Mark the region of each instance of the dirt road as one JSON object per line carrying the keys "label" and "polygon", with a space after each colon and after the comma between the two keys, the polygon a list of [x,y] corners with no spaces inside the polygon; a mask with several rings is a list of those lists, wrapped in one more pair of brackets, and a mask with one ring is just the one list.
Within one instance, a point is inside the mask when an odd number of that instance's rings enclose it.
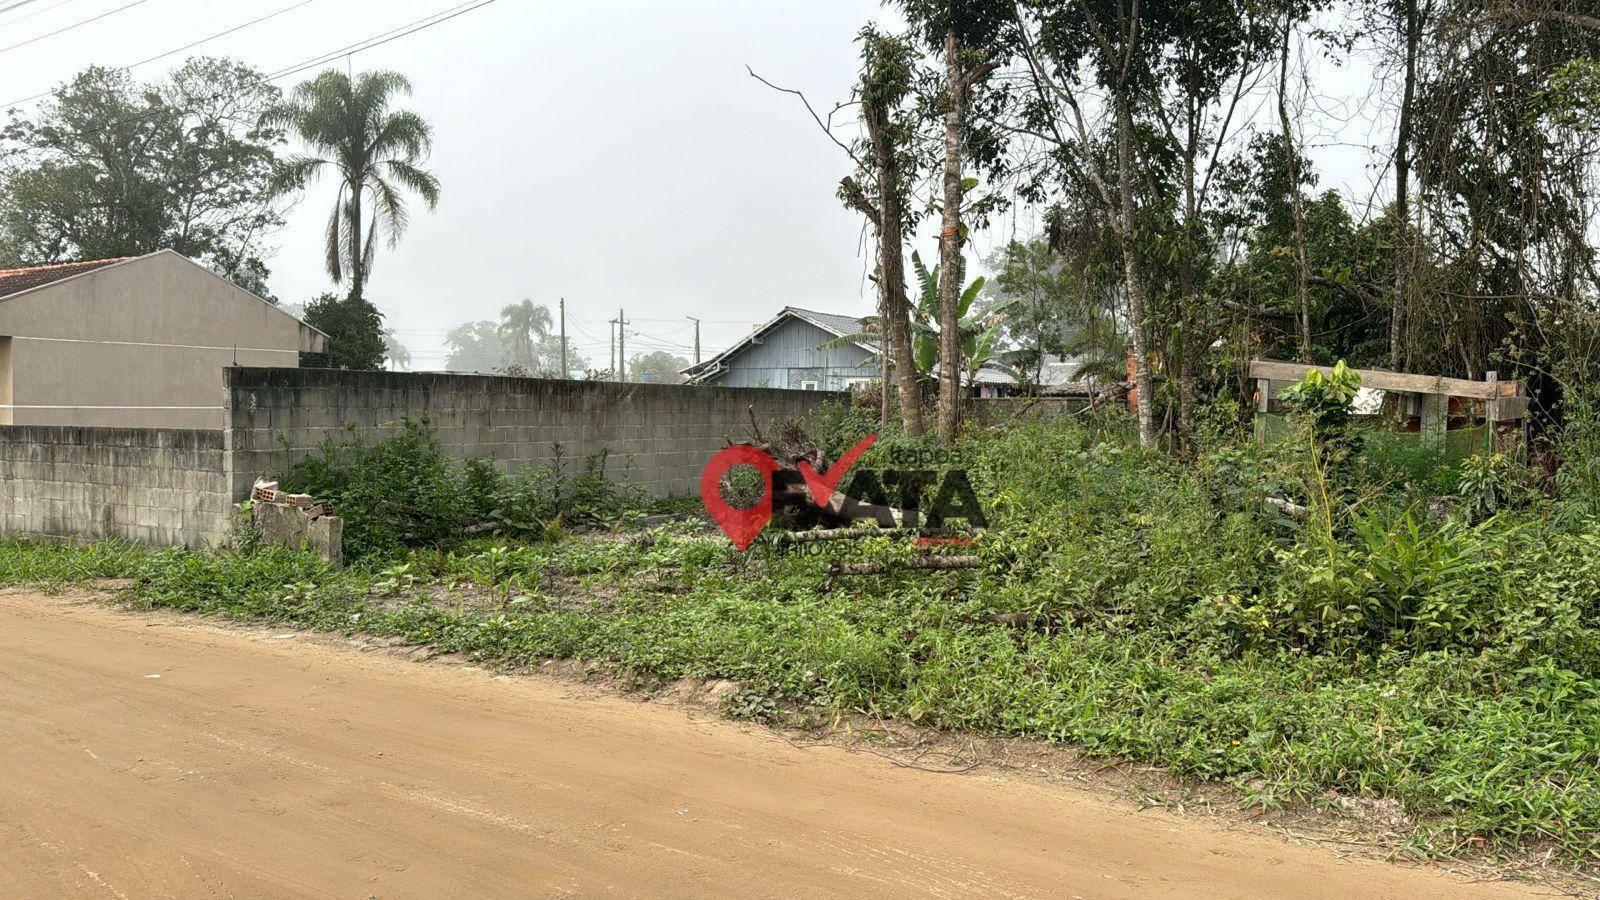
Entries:
{"label": "dirt road", "polygon": [[667,707],[588,693],[549,678],[494,676],[472,668],[425,665],[290,635],[219,628],[196,619],[131,614],[84,602],[12,594],[0,597],[0,896],[218,897],[663,896],[825,896],[1360,897],[1527,896],[1513,886],[1470,884],[1427,870],[1352,860],[1256,834],[1145,813],[1072,789],[1005,774],[940,775],[901,768],[871,755],[794,747],[763,731]]}

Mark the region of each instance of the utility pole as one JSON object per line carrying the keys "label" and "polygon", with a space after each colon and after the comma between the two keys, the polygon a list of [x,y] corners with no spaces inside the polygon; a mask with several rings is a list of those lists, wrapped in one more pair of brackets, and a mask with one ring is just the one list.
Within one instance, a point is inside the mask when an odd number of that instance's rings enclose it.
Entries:
{"label": "utility pole", "polygon": [[701,361],[700,328],[701,320],[691,316],[685,316],[694,323],[694,355],[693,360],[695,365],[699,365]]}
{"label": "utility pole", "polygon": [[615,379],[617,369],[616,364],[616,320],[610,320],[608,324],[611,326],[610,331],[610,349],[609,362],[613,372],[613,378]]}
{"label": "utility pole", "polygon": [[626,321],[624,310],[619,308],[618,325],[618,382],[626,382],[626,377],[625,332]]}
{"label": "utility pole", "polygon": [[561,364],[561,379],[565,380],[570,377],[570,370],[568,366],[568,352],[565,323],[565,302],[563,296],[559,301],[559,328]]}

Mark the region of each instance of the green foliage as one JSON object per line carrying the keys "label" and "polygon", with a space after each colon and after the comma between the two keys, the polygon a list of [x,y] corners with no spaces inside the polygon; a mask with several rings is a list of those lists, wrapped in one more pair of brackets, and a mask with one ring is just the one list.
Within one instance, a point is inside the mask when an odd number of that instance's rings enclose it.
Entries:
{"label": "green foliage", "polygon": [[1283,396],[1286,407],[1293,413],[1309,416],[1319,437],[1330,437],[1343,432],[1349,424],[1351,403],[1360,387],[1361,377],[1340,360],[1326,377],[1320,370],[1311,369],[1301,382],[1288,389]]}
{"label": "green foliage", "polygon": [[589,360],[572,348],[570,340],[566,356],[567,372],[563,374],[561,340],[548,307],[526,299],[502,308],[498,322],[485,320],[464,323],[451,329],[444,340],[449,353],[445,366],[448,371],[477,373],[499,373],[526,377],[563,378],[588,368]]}
{"label": "green foliage", "polygon": [[389,555],[404,547],[459,545],[465,538],[465,529],[493,530],[525,538],[537,538],[553,527],[594,526],[614,518],[637,499],[637,493],[615,484],[607,475],[605,452],[585,460],[581,472],[568,476],[558,453],[554,468],[537,467],[506,475],[484,460],[473,460],[458,468],[439,445],[428,422],[406,420],[388,436],[371,444],[355,436],[342,441],[328,440],[316,451],[294,465],[281,481],[285,489],[314,495],[344,519],[344,546],[348,556]]}
{"label": "green foliage", "polygon": [[329,368],[363,370],[382,369],[390,351],[386,342],[381,313],[371,303],[360,297],[342,297],[327,292],[306,305],[303,320],[328,335],[328,351],[309,361]]}
{"label": "green foliage", "polygon": [[[641,688],[684,677],[736,679],[742,687],[729,712],[779,722],[795,710],[840,710],[985,733],[1037,738],[1244,786],[1259,802],[1324,801],[1328,792],[1396,800],[1419,821],[1418,842],[1448,854],[1469,836],[1505,846],[1547,841],[1573,861],[1594,854],[1600,819],[1600,526],[1593,516],[1552,515],[1568,502],[1521,493],[1495,508],[1429,512],[1412,474],[1362,485],[1322,526],[1262,505],[1263,495],[1307,499],[1303,446],[1204,446],[1192,467],[1135,445],[1127,433],[1065,421],[1020,421],[943,448],[885,433],[860,466],[967,471],[990,519],[976,570],[827,578],[829,561],[892,563],[921,550],[885,536],[833,544],[823,554],[764,543],[741,555],[699,523],[668,524],[630,540],[552,532],[536,543],[470,541],[393,553],[334,574],[311,558],[272,549],[222,555],[0,544],[0,583],[131,576],[130,601],[321,628],[361,630],[513,667],[553,656],[600,660]],[[433,484],[444,465],[415,425],[394,436],[406,464],[381,477],[397,487]],[[875,426],[842,404],[807,423],[834,454]],[[493,468],[467,467],[455,495],[485,505],[504,493]],[[1507,474],[1503,461],[1460,463],[1460,471]],[[1380,466],[1362,461],[1347,477],[1361,482]]]}
{"label": "green foliage", "polygon": [[169,248],[200,262],[247,289],[267,297],[266,239],[283,224],[281,199],[273,181],[284,136],[282,129],[260,119],[279,102],[279,91],[260,72],[232,59],[192,58],[159,82],[138,84],[124,70],[89,67],[56,90],[34,115],[16,113],[0,135],[4,144],[4,202],[0,202],[0,264],[41,264],[136,255]]}
{"label": "green foliage", "polygon": [[682,370],[689,367],[690,362],[685,358],[663,350],[658,350],[635,356],[629,363],[627,375],[629,381],[663,384],[677,384],[683,380]]}
{"label": "green foliage", "polygon": [[[368,71],[353,79],[345,72],[332,67],[296,87],[290,101],[275,108],[265,121],[290,130],[316,155],[296,155],[280,170],[277,181],[283,189],[301,189],[331,167],[339,172],[338,192],[326,231],[325,266],[335,284],[349,283],[349,298],[360,299],[373,265],[378,232],[382,231],[393,248],[410,221],[404,193],[417,194],[431,211],[438,203],[440,185],[435,175],[421,167],[431,149],[432,128],[413,111],[391,109],[394,98],[411,94],[410,81],[393,71]],[[370,200],[370,218],[363,207]]]}

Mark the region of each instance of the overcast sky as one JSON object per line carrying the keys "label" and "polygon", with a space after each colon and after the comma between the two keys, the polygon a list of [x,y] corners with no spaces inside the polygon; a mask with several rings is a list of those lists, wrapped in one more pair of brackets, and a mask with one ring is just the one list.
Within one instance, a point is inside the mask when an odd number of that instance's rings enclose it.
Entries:
{"label": "overcast sky", "polygon": [[[571,339],[595,365],[605,367],[609,321],[623,308],[631,321],[628,351],[663,348],[689,357],[690,315],[705,319],[703,343],[708,356],[787,304],[864,316],[871,308],[860,217],[843,209],[833,192],[849,163],[818,131],[794,98],[774,93],[746,75],[746,63],[779,84],[804,89],[816,105],[846,98],[856,64],[853,36],[866,21],[895,19],[872,0],[775,3],[764,0],[587,0],[583,2],[499,1],[334,65],[401,70],[416,86],[408,105],[433,123],[436,142],[430,165],[442,181],[442,203],[433,215],[418,211],[399,248],[380,253],[368,291],[421,369],[441,367],[444,331],[526,297],[552,306],[566,297]],[[289,0],[30,0],[0,17],[0,49],[109,12],[105,18],[0,53],[1,102],[47,90],[89,63],[118,66],[166,52],[301,1]],[[193,54],[231,55],[270,73],[457,6],[460,0],[310,0],[305,6],[134,72],[148,80]],[[270,285],[281,301],[299,303],[332,288],[322,270],[322,233],[336,188],[327,179],[308,190],[277,240]],[[1367,154],[1347,146],[1315,147],[1325,181],[1359,198],[1372,186]],[[1357,96],[1365,90],[1365,68],[1322,69],[1317,76],[1327,93]],[[1035,227],[1026,211],[1009,217],[976,242],[979,253]],[[1369,142],[1368,131],[1355,127],[1328,139],[1333,145]],[[932,248],[931,225],[915,244]]]}

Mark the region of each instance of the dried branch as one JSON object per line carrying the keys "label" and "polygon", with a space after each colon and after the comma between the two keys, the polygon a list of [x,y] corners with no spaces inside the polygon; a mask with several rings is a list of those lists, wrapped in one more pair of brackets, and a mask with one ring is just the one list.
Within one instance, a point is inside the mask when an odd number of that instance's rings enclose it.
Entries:
{"label": "dried branch", "polygon": [[867,165],[854,151],[851,147],[838,139],[831,130],[832,116],[841,109],[854,104],[850,103],[840,103],[835,105],[826,120],[818,114],[801,91],[776,85],[756,73],[747,65],[747,71],[750,76],[769,88],[778,92],[792,94],[799,98],[812,118],[829,139],[845,152],[858,167],[865,169]]}

